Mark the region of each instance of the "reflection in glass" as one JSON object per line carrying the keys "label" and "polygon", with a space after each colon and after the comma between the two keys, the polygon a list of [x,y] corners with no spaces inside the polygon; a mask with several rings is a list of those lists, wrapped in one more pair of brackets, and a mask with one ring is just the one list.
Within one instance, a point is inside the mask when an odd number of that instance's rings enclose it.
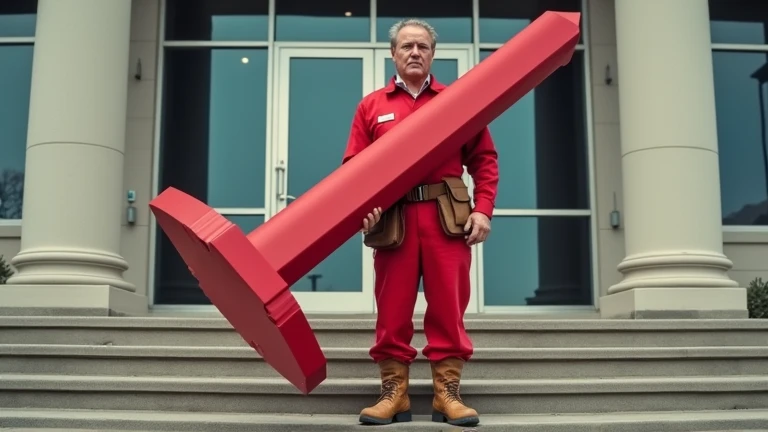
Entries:
{"label": "reflection in glass", "polygon": [[266,41],[268,37],[268,0],[166,0],[166,40],[230,41],[240,40],[245,41]]}
{"label": "reflection in glass", "polygon": [[[291,58],[289,73],[290,82],[288,132],[288,194],[297,198],[339,167],[347,142],[351,122],[356,108],[363,96],[363,60],[358,58]],[[362,238],[354,235],[350,240],[308,273],[306,277],[292,286],[291,290],[295,292],[313,291],[334,292],[358,292],[362,290]],[[333,85],[318,85],[319,82],[334,83]],[[310,214],[306,223],[312,223]]]}
{"label": "reflection in glass", "polygon": [[748,44],[768,44],[768,3],[761,0],[709,0],[711,39],[713,43]]}
{"label": "reflection in glass", "polygon": [[768,86],[764,82],[768,76],[766,65],[768,58],[767,53],[747,52],[717,52],[713,54],[720,176],[722,215],[724,225],[768,225],[768,145],[765,131],[767,118]]}
{"label": "reflection in glass", "polygon": [[166,55],[163,113],[163,124],[160,190],[170,186],[179,188],[214,207],[262,208],[265,204],[265,174],[267,87],[267,49],[168,49]]}
{"label": "reflection in glass", "polygon": [[35,37],[36,23],[37,0],[0,0],[0,38],[11,37]]}
{"label": "reflection in glass", "polygon": [[33,55],[33,45],[0,45],[0,219],[22,219],[22,210],[25,163]]}
{"label": "reflection in glass", "polygon": [[[499,163],[504,169],[498,187],[497,208],[530,209],[589,209],[587,146],[585,124],[584,55],[582,51],[577,51],[568,65],[559,69],[490,124],[490,130],[499,154]],[[493,51],[481,51],[481,61],[488,57]]]}
{"label": "reflection in glass", "polygon": [[275,41],[303,41],[366,42],[370,41],[370,2],[362,2],[358,0],[339,0],[332,2],[320,2],[313,0],[278,0],[276,4],[276,16]]}
{"label": "reflection in glass", "polygon": [[[211,303],[199,286],[198,281],[194,278],[186,265],[164,232],[158,228],[157,235],[158,258],[155,285],[155,304],[207,305]],[[229,221],[238,226],[246,235],[265,222],[264,215],[224,215]]]}
{"label": "reflection in glass", "polygon": [[[202,49],[167,49],[165,58],[159,190],[172,186],[182,190],[214,207],[264,208],[265,185],[267,54],[265,49]],[[156,299],[157,303],[202,304],[209,303],[178,253],[162,231],[158,229],[157,246]],[[232,216],[233,222],[241,224],[250,223],[243,231],[248,232],[263,221],[263,216]]]}
{"label": "reflection in glass", "polygon": [[484,305],[489,306],[560,305],[592,305],[592,290],[589,217],[512,217],[496,216],[493,222],[493,231],[483,246]]}
{"label": "reflection in glass", "polygon": [[472,0],[449,0],[440,2],[440,6],[436,8],[434,3],[428,2],[413,2],[405,0],[377,1],[377,42],[390,42],[389,31],[391,26],[401,19],[415,17],[425,20],[434,27],[438,36],[438,44],[443,43],[472,43]]}
{"label": "reflection in glass", "polygon": [[[526,1],[479,0],[479,43],[495,43],[504,44],[547,10],[553,10],[567,12],[581,12],[581,0],[548,0]],[[583,18],[581,22],[582,34],[579,42],[583,41]]]}

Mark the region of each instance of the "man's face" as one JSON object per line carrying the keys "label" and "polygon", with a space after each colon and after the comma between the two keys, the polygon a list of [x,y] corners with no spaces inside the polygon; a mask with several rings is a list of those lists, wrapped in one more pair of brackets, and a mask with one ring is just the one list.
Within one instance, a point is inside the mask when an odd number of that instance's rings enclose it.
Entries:
{"label": "man's face", "polygon": [[398,34],[396,46],[392,50],[392,56],[398,73],[402,78],[421,79],[426,77],[430,72],[434,53],[432,47],[433,42],[428,32],[420,26],[407,26],[402,28]]}

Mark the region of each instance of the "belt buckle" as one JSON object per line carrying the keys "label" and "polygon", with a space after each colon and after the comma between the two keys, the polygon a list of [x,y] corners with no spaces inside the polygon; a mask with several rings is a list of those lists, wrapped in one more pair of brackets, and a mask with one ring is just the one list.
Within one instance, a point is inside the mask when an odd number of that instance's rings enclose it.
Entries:
{"label": "belt buckle", "polygon": [[422,202],[420,201],[425,201],[426,196],[425,185],[421,185],[416,188],[415,189],[416,194],[415,201]]}

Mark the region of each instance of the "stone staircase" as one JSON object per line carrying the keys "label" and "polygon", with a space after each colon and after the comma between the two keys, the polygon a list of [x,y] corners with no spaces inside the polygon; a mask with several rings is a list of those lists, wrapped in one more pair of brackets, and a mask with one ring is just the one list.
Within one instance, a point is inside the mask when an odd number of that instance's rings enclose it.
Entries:
{"label": "stone staircase", "polygon": [[[357,425],[357,412],[376,398],[379,387],[377,371],[366,353],[373,338],[373,318],[311,318],[311,323],[328,359],[328,379],[309,396],[303,396],[255,355],[223,319],[158,317],[128,318],[62,317],[0,317],[0,427],[57,430],[210,431],[350,431],[371,428]],[[481,431],[655,431],[768,430],[768,320],[679,320],[620,321],[589,319],[514,319],[490,315],[471,318],[466,322],[477,348],[474,360],[467,365],[462,391],[466,401],[481,413]],[[419,358],[412,371],[411,395],[416,422],[393,427],[399,431],[459,431],[463,429],[429,422],[431,387],[428,363]],[[426,342],[418,319],[415,346],[420,347]]]}

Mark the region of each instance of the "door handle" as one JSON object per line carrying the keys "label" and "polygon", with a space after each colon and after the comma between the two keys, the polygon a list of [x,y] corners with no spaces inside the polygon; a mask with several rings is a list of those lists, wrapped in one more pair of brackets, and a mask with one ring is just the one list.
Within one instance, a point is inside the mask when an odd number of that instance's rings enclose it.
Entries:
{"label": "door handle", "polygon": [[277,190],[276,194],[279,201],[295,200],[296,197],[287,194],[287,171],[283,160],[275,167],[277,178]]}

